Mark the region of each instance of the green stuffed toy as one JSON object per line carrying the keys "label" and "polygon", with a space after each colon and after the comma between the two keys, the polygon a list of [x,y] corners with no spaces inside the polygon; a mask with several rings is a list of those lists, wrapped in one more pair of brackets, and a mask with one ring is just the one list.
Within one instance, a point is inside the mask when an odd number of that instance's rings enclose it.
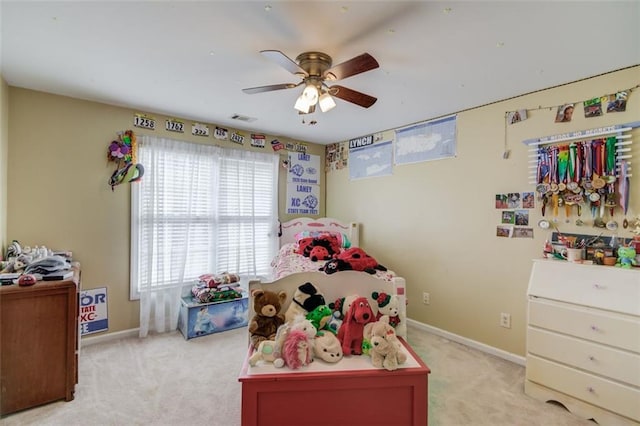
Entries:
{"label": "green stuffed toy", "polygon": [[310,312],[306,314],[306,319],[310,321],[317,330],[317,335],[322,335],[321,330],[325,328],[325,327],[332,315],[332,310],[326,305],[320,305],[315,308]]}
{"label": "green stuffed toy", "polygon": [[638,264],[635,259],[636,255],[636,251],[634,247],[628,247],[622,246],[618,248],[618,259],[616,265],[618,267],[629,269],[634,265]]}

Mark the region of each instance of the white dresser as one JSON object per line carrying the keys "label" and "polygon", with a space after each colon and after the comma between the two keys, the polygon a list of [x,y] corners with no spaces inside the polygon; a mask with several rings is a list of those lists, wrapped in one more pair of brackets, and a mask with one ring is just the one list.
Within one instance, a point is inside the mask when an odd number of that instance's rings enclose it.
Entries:
{"label": "white dresser", "polygon": [[539,400],[559,402],[576,415],[597,421],[601,425],[617,425],[640,424],[640,270],[606,266],[574,264],[565,261],[540,259],[534,261],[528,288],[528,318],[525,393]]}

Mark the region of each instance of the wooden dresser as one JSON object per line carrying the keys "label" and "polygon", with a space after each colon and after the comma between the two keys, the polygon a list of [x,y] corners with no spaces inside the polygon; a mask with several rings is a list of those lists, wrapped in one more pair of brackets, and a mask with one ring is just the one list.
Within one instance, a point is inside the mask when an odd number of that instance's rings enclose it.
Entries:
{"label": "wooden dresser", "polygon": [[528,291],[528,318],[525,393],[539,400],[559,402],[576,415],[608,425],[635,424],[640,421],[640,270],[605,266],[574,264],[564,261],[534,260]]}
{"label": "wooden dresser", "polygon": [[63,281],[40,281],[33,286],[23,287],[12,285],[0,287],[0,416],[61,399],[68,401],[74,399],[74,389],[77,382],[78,324],[78,298],[80,270],[76,269],[74,278]]}

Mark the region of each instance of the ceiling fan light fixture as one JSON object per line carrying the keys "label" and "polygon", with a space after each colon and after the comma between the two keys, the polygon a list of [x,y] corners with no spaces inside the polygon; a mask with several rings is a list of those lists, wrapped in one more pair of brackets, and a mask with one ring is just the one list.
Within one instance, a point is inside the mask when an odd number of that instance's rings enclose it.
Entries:
{"label": "ceiling fan light fixture", "polygon": [[336,104],[334,100],[327,91],[320,96],[319,101],[319,105],[322,112],[326,112],[332,109],[336,106]]}
{"label": "ceiling fan light fixture", "polygon": [[305,94],[301,94],[297,99],[294,108],[302,113],[308,113],[310,109],[311,105],[311,104],[308,100],[304,95]]}
{"label": "ceiling fan light fixture", "polygon": [[302,96],[306,98],[310,105],[315,105],[318,101],[319,92],[317,87],[313,84],[307,84],[304,90],[303,91]]}

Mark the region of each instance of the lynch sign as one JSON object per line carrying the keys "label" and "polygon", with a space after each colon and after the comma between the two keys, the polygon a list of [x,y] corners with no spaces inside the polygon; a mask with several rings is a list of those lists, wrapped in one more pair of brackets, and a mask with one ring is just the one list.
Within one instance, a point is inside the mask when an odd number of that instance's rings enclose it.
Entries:
{"label": "lynch sign", "polygon": [[349,150],[354,149],[373,144],[373,135],[368,135],[370,136],[366,136],[349,140]]}

